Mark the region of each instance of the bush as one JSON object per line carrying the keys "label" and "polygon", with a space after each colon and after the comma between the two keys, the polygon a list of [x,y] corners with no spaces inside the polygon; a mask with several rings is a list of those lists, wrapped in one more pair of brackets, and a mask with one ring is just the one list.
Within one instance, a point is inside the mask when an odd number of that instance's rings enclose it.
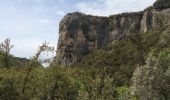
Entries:
{"label": "bush", "polygon": [[117,99],[120,100],[130,100],[130,92],[128,87],[124,86],[116,88],[118,98],[117,96]]}
{"label": "bush", "polygon": [[161,10],[165,9],[170,8],[170,0],[158,0],[153,4],[155,5],[153,5],[155,9],[160,11]]}
{"label": "bush", "polygon": [[169,86],[170,84],[168,80],[170,78],[169,74],[167,74],[169,70],[170,61],[170,53],[165,51],[158,54],[154,52],[149,55],[146,61],[146,65],[138,68],[136,70],[134,73],[132,80],[133,82],[132,87],[131,85],[132,96],[135,97],[139,98],[139,100],[169,100],[170,96],[169,93],[170,89]]}

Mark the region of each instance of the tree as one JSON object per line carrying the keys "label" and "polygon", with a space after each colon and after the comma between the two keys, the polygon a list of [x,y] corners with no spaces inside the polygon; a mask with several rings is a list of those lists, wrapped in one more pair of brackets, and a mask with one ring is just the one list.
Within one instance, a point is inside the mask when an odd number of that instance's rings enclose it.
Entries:
{"label": "tree", "polygon": [[43,42],[45,43],[41,43],[43,44],[39,46],[37,51],[35,55],[36,56],[32,56],[34,57],[30,60],[30,63],[26,69],[25,70],[25,74],[22,85],[20,96],[22,98],[24,98],[26,93],[25,94],[26,88],[26,86],[30,80],[29,78],[31,75],[32,70],[35,70],[33,69],[40,65],[38,60],[42,52],[46,51],[47,52],[53,52],[54,50],[54,48],[50,46],[49,45],[47,42]]}
{"label": "tree", "polygon": [[46,51],[47,52],[53,52],[54,51],[54,47],[49,46],[49,43],[45,42],[44,43],[43,42],[41,46],[39,46],[39,47],[37,51],[37,52],[33,58],[33,59],[38,60],[38,59],[42,52]]}
{"label": "tree", "polygon": [[9,38],[8,38],[3,41],[5,42],[0,43],[0,50],[3,54],[4,52],[4,57],[5,67],[9,67],[10,57],[9,57],[11,49],[15,46],[13,44],[12,46]]}
{"label": "tree", "polygon": [[[39,47],[37,51],[37,52],[33,58],[33,59],[37,61],[43,65],[45,66],[49,66],[51,63],[53,59],[52,54],[54,57],[55,52],[54,54],[55,50],[55,48],[54,47],[49,45],[49,43],[45,42],[44,43],[43,42],[41,46],[39,46]],[[42,59],[40,57],[41,55],[45,56],[45,55],[47,56]],[[51,59],[49,56],[49,55],[52,57]]]}
{"label": "tree", "polygon": [[151,53],[148,57],[146,61],[146,65],[144,66],[138,67],[135,71],[132,79],[133,83],[131,87],[132,93],[132,97],[138,98],[140,100],[169,100],[170,98],[169,91],[170,93],[170,85],[169,81],[170,77],[168,73],[170,68],[170,53],[162,52],[158,54],[154,53]]}

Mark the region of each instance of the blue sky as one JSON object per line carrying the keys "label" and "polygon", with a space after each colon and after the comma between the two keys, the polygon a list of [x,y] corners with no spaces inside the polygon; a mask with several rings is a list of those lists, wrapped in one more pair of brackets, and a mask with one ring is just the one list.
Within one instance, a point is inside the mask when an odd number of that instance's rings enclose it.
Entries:
{"label": "blue sky", "polygon": [[21,57],[26,57],[28,58],[35,54],[37,48],[41,43],[45,41],[49,42],[52,46],[57,46],[58,36],[58,27],[60,21],[63,17],[64,15],[68,13],[77,11],[82,12],[86,14],[89,14],[101,16],[106,16],[123,12],[139,11],[151,5],[156,1],[154,0],[0,0],[0,42],[1,42],[6,38],[10,38],[12,43],[14,46],[11,53],[16,56]]}

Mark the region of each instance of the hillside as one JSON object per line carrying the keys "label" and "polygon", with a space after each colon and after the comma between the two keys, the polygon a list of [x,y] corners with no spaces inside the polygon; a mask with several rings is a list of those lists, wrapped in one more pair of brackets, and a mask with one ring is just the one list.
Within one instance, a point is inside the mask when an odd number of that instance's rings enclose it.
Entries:
{"label": "hillside", "polygon": [[[9,55],[9,60],[8,58],[9,64],[9,66],[12,67],[20,68],[23,67],[29,63],[29,59],[23,58],[15,57],[11,55]],[[5,54],[1,52],[0,53],[0,68],[6,67],[5,60],[4,62],[5,58]]]}
{"label": "hillside", "polygon": [[[147,7],[144,11],[131,13],[125,13],[111,16],[107,17],[102,17],[87,15],[78,12],[74,13],[67,14],[63,19],[60,24],[59,39],[58,43],[57,56],[57,60],[60,65],[64,67],[69,66],[77,66],[85,70],[100,69],[104,68],[107,75],[113,78],[112,82],[115,87],[121,87],[128,86],[133,93],[134,98],[141,100],[151,100],[155,99],[162,100],[160,99],[167,100],[170,94],[167,92],[170,91],[169,83],[169,61],[168,61],[170,45],[169,46],[170,24],[170,8],[169,1],[163,0],[159,0],[155,2],[153,7]],[[150,87],[150,90],[144,90]],[[156,82],[155,86],[153,82]],[[143,86],[143,89],[139,88]],[[167,81],[164,83],[160,82]],[[145,92],[147,93],[142,93],[142,91]],[[141,73],[146,73],[144,75]],[[154,88],[159,88],[158,90]],[[150,86],[146,84],[150,84]],[[153,69],[156,68],[156,70]]]}
{"label": "hillside", "polygon": [[[58,45],[57,50],[57,54],[52,63],[47,68],[41,67],[37,67],[37,61],[17,58],[10,55],[10,68],[5,67],[3,63],[4,54],[0,52],[0,100],[170,100],[170,18],[170,0],[157,0],[152,7],[149,7],[140,12],[126,13],[116,15],[112,15],[108,17],[103,17],[87,15],[77,12],[68,14],[62,19],[60,24]],[[42,50],[46,50],[47,46],[44,44],[36,55],[39,56]]]}
{"label": "hillside", "polygon": [[[118,41],[123,39],[131,35],[139,33],[143,33],[148,32],[153,29],[160,27],[168,23],[170,15],[169,14],[170,9],[161,10],[157,10],[154,5],[154,7],[150,7],[141,12],[127,13],[120,14],[107,17],[102,17],[86,15],[78,12],[68,14],[64,17],[60,23],[59,36],[57,51],[57,59],[61,65],[66,66],[72,65],[72,64],[80,62],[82,59],[92,51],[99,49],[108,44],[114,41]],[[156,5],[158,1],[154,4]]]}

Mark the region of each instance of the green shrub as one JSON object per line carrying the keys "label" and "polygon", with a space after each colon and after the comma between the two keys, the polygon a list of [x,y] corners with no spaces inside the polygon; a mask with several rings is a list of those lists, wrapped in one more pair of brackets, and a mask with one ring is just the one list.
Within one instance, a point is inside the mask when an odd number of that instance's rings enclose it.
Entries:
{"label": "green shrub", "polygon": [[165,9],[170,8],[170,0],[158,0],[153,4],[155,5],[153,5],[155,9],[160,11],[161,10]]}
{"label": "green shrub", "polygon": [[169,100],[170,98],[169,92],[170,90],[169,86],[170,86],[169,80],[170,76],[167,74],[170,68],[170,55],[169,51],[164,51],[160,53],[158,53],[154,51],[150,53],[146,61],[146,65],[141,67],[138,67],[134,73],[132,80],[133,83],[131,87],[132,95],[137,97],[141,100]]}
{"label": "green shrub", "polygon": [[130,89],[128,87],[124,86],[120,87],[117,87],[116,89],[117,95],[117,99],[120,100],[130,100]]}

